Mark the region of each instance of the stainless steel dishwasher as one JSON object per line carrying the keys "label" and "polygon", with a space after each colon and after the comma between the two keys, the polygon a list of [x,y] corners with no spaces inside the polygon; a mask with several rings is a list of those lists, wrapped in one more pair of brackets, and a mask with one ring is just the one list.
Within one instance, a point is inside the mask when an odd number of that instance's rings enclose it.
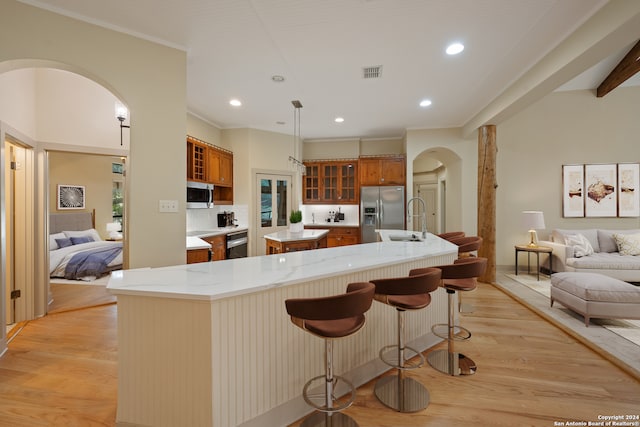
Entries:
{"label": "stainless steel dishwasher", "polygon": [[237,258],[247,257],[247,251],[248,237],[246,229],[245,231],[231,232],[226,235],[226,259],[230,259]]}

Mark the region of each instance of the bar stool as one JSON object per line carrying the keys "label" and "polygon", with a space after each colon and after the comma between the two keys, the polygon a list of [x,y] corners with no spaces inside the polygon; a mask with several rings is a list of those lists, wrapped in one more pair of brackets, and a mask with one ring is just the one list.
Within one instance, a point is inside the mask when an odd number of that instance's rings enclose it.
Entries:
{"label": "bar stool", "polygon": [[439,234],[437,236],[445,240],[449,241],[453,239],[462,238],[460,237],[465,237],[465,232],[463,231],[455,231],[451,232],[447,232]]}
{"label": "bar stool", "polygon": [[[379,353],[381,360],[388,365],[397,369],[397,375],[390,375],[383,377],[376,382],[374,389],[375,394],[379,401],[390,408],[400,412],[415,412],[426,408],[429,403],[429,393],[425,386],[413,379],[404,376],[406,370],[415,369],[424,365],[425,357],[418,351],[405,345],[404,314],[406,310],[418,310],[427,307],[431,301],[431,293],[439,287],[441,274],[440,270],[433,268],[426,268],[419,274],[406,277],[371,280],[375,285],[375,300],[393,307],[397,310],[397,344],[383,347]],[[419,363],[409,361],[415,356],[419,356]],[[404,355],[407,350],[411,353],[411,358]],[[385,354],[391,349],[397,349],[389,355]]]}
{"label": "bar stool", "polygon": [[[478,236],[469,236],[462,238],[455,238],[450,241],[458,246],[458,259],[474,256],[474,255],[470,253],[479,250],[482,245],[483,239]],[[462,301],[461,294],[458,297],[458,311],[462,313],[471,313],[474,311],[474,307],[469,304],[464,304]]]}
{"label": "bar stool", "polygon": [[[349,283],[345,294],[314,298],[289,299],[285,300],[286,310],[295,325],[308,332],[325,340],[325,374],[313,378],[306,383],[303,389],[303,399],[318,411],[301,422],[301,427],[320,426],[345,427],[358,427],[357,423],[349,416],[340,412],[350,406],[355,399],[356,391],[354,385],[343,377],[334,375],[333,356],[333,344],[334,340],[352,335],[362,328],[365,323],[364,313],[371,307],[376,286],[369,282]],[[345,383],[348,388],[349,397],[346,402],[338,403],[335,398],[339,380]],[[309,389],[313,383],[317,383],[321,378],[324,383],[324,390],[316,394],[310,394]]]}
{"label": "bar stool", "polygon": [[[481,276],[485,271],[488,259],[479,257],[459,259],[449,265],[437,266],[442,272],[442,284],[448,295],[448,324],[434,324],[431,331],[439,337],[446,339],[448,343],[447,350],[436,350],[429,353],[427,359],[430,365],[441,372],[454,376],[474,374],[477,368],[475,362],[463,354],[454,351],[454,340],[468,340],[471,336],[469,330],[455,324],[455,309],[454,296],[457,291],[471,291],[477,287],[477,277]],[[446,327],[446,334],[437,330]]]}

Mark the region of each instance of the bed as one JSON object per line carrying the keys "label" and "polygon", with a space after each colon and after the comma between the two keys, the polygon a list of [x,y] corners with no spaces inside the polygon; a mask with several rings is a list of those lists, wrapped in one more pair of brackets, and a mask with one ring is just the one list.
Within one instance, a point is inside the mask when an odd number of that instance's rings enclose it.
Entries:
{"label": "bed", "polygon": [[68,213],[56,213],[50,214],[49,229],[49,274],[51,278],[62,278],[70,280],[92,281],[111,272],[123,268],[122,241],[104,241],[95,229],[95,211],[92,212]]}

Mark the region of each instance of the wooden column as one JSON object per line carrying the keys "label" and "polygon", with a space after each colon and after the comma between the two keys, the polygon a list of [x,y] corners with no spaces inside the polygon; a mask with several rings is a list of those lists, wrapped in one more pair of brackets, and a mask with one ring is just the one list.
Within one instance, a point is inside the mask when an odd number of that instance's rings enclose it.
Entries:
{"label": "wooden column", "polygon": [[496,277],[496,195],[498,186],[496,180],[496,157],[497,153],[496,136],[496,125],[486,125],[478,128],[478,160],[477,225],[478,235],[483,238],[483,243],[477,255],[488,259],[486,274],[479,278],[480,282],[495,283]]}

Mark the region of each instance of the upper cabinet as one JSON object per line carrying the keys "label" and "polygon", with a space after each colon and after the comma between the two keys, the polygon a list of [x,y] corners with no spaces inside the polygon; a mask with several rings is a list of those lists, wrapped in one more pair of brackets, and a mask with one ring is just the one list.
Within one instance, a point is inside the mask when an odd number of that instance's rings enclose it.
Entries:
{"label": "upper cabinet", "polygon": [[356,204],[359,202],[358,193],[358,163],[356,160],[350,161],[342,161],[335,161],[305,162],[306,173],[303,179],[303,203],[308,204],[318,203],[327,204]]}
{"label": "upper cabinet", "polygon": [[233,153],[229,151],[206,143],[196,138],[189,136],[187,138],[187,180],[210,183],[214,185],[213,195],[214,199],[214,204],[223,205],[233,204]]}
{"label": "upper cabinet", "polygon": [[229,187],[233,186],[233,155],[231,152],[214,147],[210,147],[208,150],[208,181],[216,185]]}
{"label": "upper cabinet", "polygon": [[375,157],[361,157],[359,160],[359,166],[360,170],[359,179],[361,186],[406,185],[406,162],[404,156],[377,156]]}

